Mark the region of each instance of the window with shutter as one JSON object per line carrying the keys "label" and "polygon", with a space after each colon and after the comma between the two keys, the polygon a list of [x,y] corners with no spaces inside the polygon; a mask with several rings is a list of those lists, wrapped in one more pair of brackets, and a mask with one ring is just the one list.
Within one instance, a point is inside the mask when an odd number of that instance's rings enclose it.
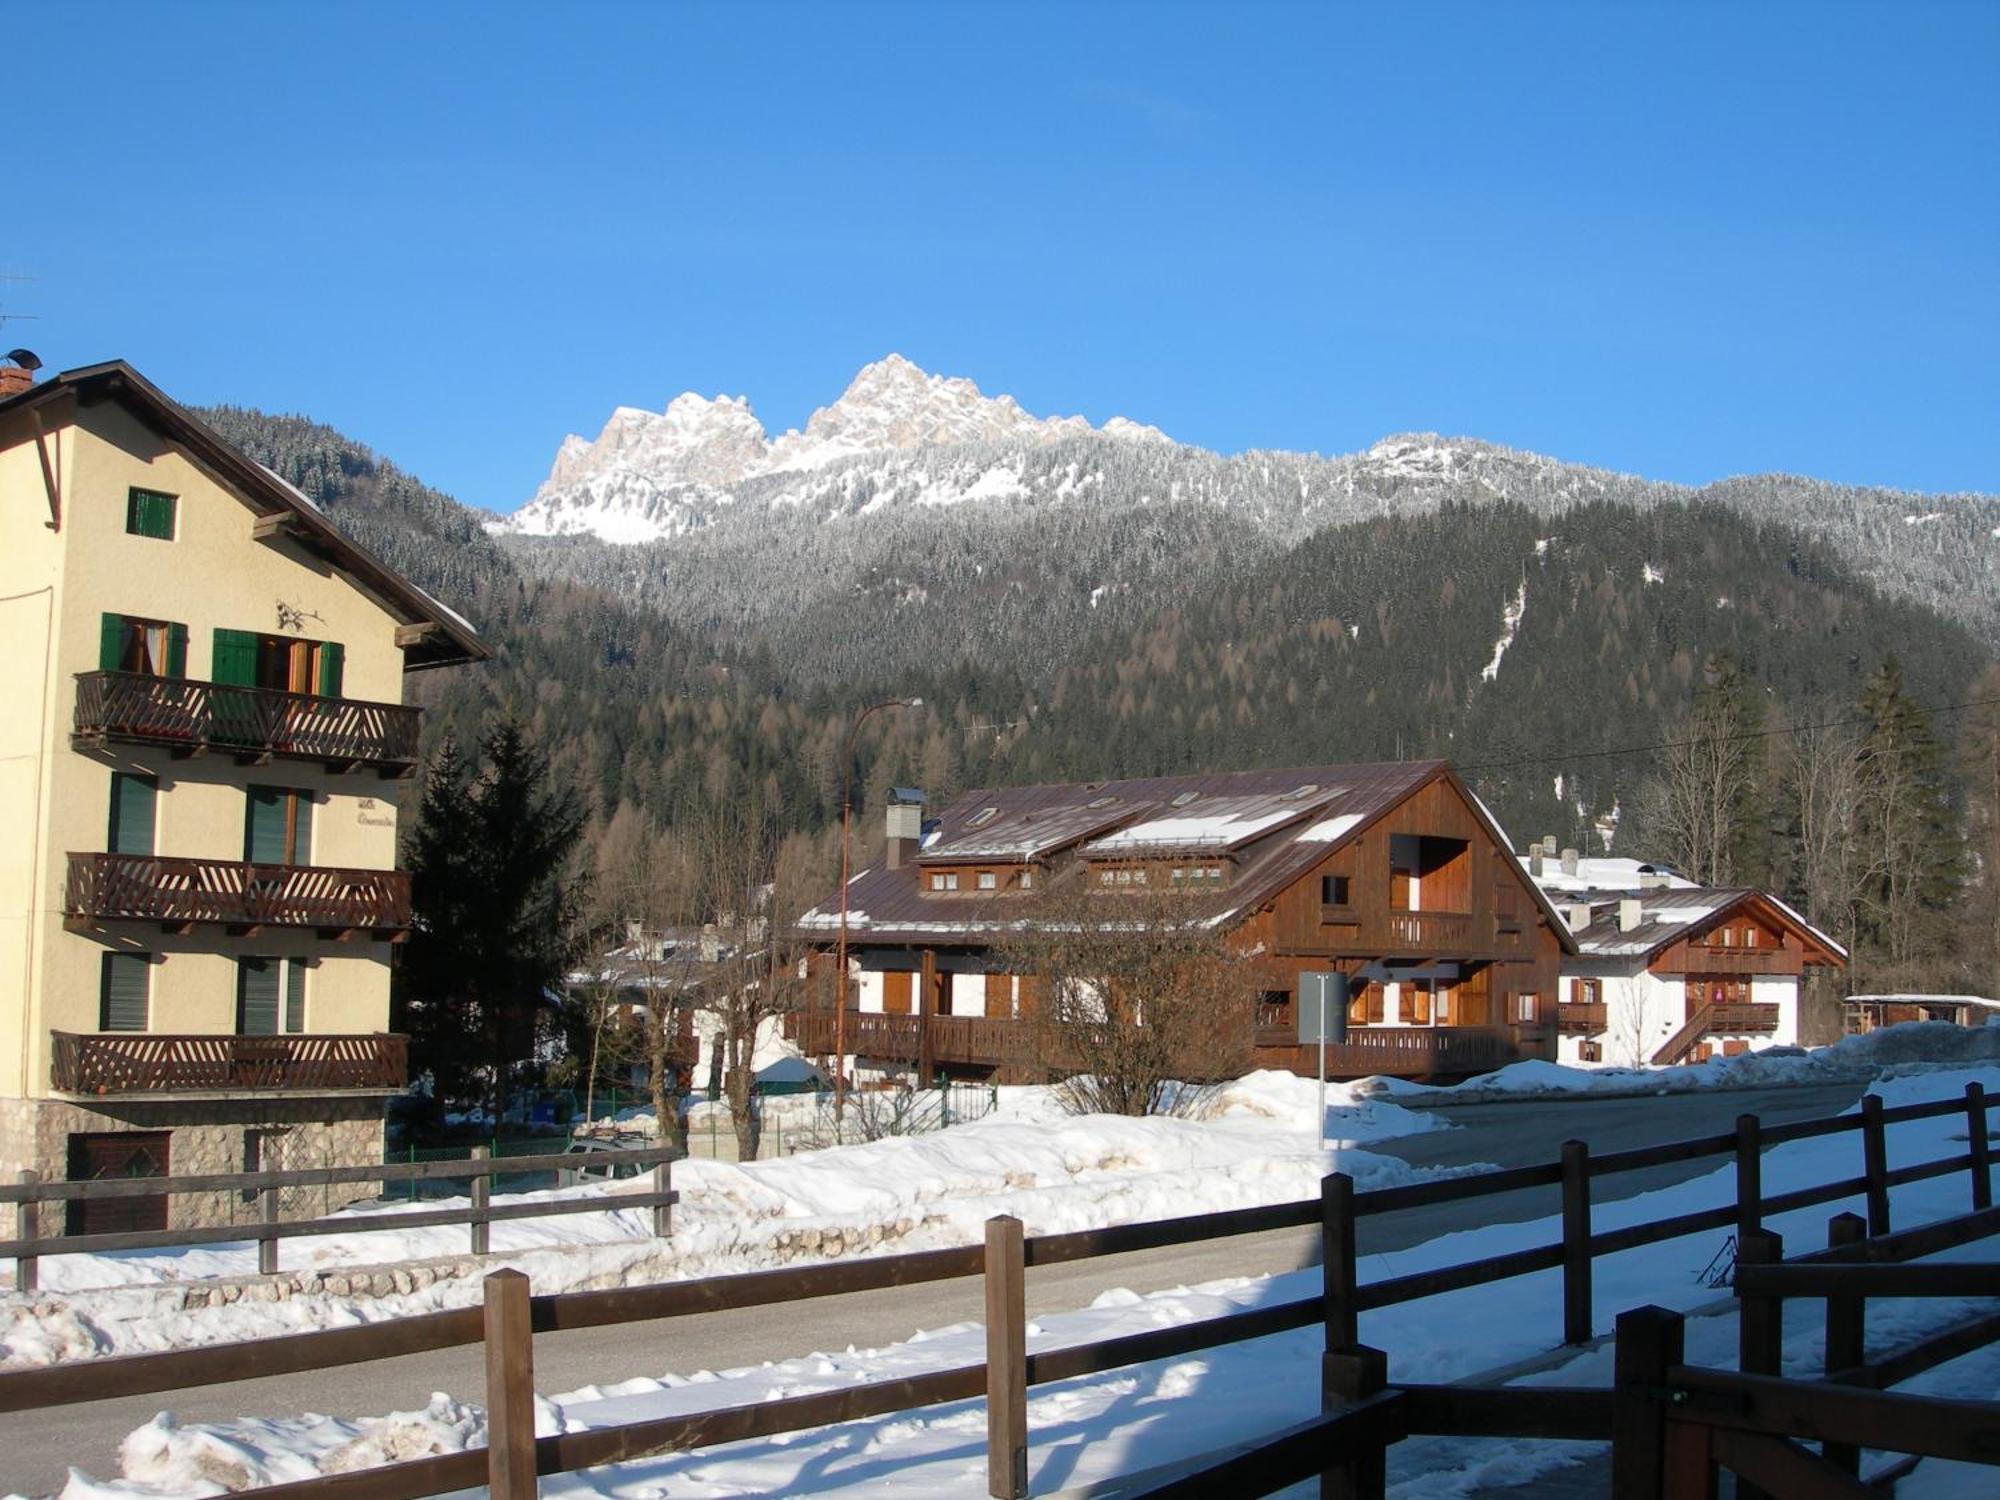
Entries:
{"label": "window with shutter", "polygon": [[172,540],[175,534],[177,497],[169,494],[133,487],[128,492],[126,529],[128,533],[157,539]]}
{"label": "window with shutter", "polygon": [[286,1032],[296,1034],[304,1031],[305,991],[305,965],[296,960],[286,960],[285,965],[285,997],[284,1028]]}
{"label": "window with shutter", "polygon": [[311,827],[312,799],[309,793],[283,788],[252,786],[246,789],[245,861],[257,864],[305,865],[311,862]]}
{"label": "window with shutter", "polygon": [[99,1030],[109,1032],[142,1032],[147,1030],[151,955],[118,952],[104,954],[102,959]]}
{"label": "window with shutter", "polygon": [[156,815],[158,782],[153,776],[116,772],[111,777],[110,818],[107,847],[113,854],[152,855],[156,846]]}
{"label": "window with shutter", "polygon": [[259,638],[255,633],[217,627],[213,634],[211,681],[217,684],[250,687],[257,686],[257,659]]}
{"label": "window with shutter", "polygon": [[186,630],[183,625],[108,613],[101,616],[100,645],[100,669],[163,676],[184,675]]}
{"label": "window with shutter", "polygon": [[319,678],[317,690],[320,696],[338,697],[342,694],[344,669],[344,648],[340,642],[324,642],[319,645]]}
{"label": "window with shutter", "polygon": [[273,958],[243,958],[238,961],[239,972],[237,1032],[244,1035],[276,1035],[280,1029],[280,960]]}

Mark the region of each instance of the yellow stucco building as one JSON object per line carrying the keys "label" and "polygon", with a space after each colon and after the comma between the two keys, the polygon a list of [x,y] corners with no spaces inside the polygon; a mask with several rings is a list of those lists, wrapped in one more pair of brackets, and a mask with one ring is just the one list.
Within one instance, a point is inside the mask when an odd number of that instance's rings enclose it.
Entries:
{"label": "yellow stucco building", "polygon": [[[418,710],[401,705],[404,673],[487,656],[468,624],[340,534],[306,497],[238,452],[121,361],[33,381],[27,370],[0,367],[0,873],[0,1174],[32,1169],[47,1179],[293,1169],[380,1161],[383,1099],[405,1085],[404,1041],[389,1033],[390,956],[411,922],[408,877],[396,871],[398,792],[418,760]],[[137,1197],[72,1206],[71,1231],[184,1222],[218,1211],[213,1201]]]}

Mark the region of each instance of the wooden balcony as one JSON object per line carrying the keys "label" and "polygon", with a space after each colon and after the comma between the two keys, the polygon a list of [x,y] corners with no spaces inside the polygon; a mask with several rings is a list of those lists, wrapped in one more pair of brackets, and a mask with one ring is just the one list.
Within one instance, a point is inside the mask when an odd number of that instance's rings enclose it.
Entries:
{"label": "wooden balcony", "polygon": [[222,924],[248,936],[266,928],[309,928],[332,937],[366,936],[398,941],[411,923],[410,876],[402,871],[311,866],[289,866],[140,855],[70,853],[65,906],[67,925],[75,928],[106,919],[154,921],[182,933],[200,924]]}
{"label": "wooden balcony", "polygon": [[[1350,1028],[1346,1042],[1327,1044],[1329,1076],[1358,1077],[1380,1074],[1411,1077],[1462,1075],[1488,1071],[1525,1058],[1551,1056],[1546,1029],[1491,1026],[1397,1028],[1366,1026]],[[1007,1018],[890,1015],[849,1011],[845,1044],[850,1054],[883,1062],[997,1067],[1029,1060],[1034,1038],[1028,1023]],[[1255,1066],[1287,1068],[1308,1075],[1317,1067],[1317,1045],[1299,1046],[1295,1029],[1267,1027],[1254,1032]],[[810,1011],[787,1016],[787,1032],[807,1054],[830,1055],[834,1049],[834,1018],[830,1012]]]}
{"label": "wooden balcony", "polygon": [[163,746],[183,756],[218,751],[261,762],[276,757],[311,761],[339,771],[372,770],[388,778],[410,775],[418,764],[420,711],[413,707],[111,671],[78,673],[73,733],[77,741],[96,744],[112,742]]}
{"label": "wooden balcony", "polygon": [[1445,954],[1467,951],[1472,941],[1474,920],[1471,914],[1454,912],[1419,912],[1395,910],[1388,913],[1388,927],[1391,950],[1398,953]]}
{"label": "wooden balcony", "polygon": [[1779,975],[1797,972],[1796,960],[1779,947],[1752,948],[1713,946],[1690,943],[1685,948],[1683,960],[1688,975]]}
{"label": "wooden balcony", "polygon": [[1756,1003],[1722,1003],[1709,1006],[1710,1017],[1709,1032],[1733,1035],[1772,1033],[1778,1029],[1780,1009],[1776,1004]]}
{"label": "wooden balcony", "polygon": [[407,1081],[407,1039],[400,1034],[322,1035],[265,1035],[114,1033],[78,1034],[52,1031],[51,1085],[58,1092],[92,1096],[199,1092],[401,1090]]}
{"label": "wooden balcony", "polygon": [[1558,1030],[1565,1035],[1596,1035],[1604,1033],[1609,1027],[1606,1002],[1559,1003],[1556,1012]]}

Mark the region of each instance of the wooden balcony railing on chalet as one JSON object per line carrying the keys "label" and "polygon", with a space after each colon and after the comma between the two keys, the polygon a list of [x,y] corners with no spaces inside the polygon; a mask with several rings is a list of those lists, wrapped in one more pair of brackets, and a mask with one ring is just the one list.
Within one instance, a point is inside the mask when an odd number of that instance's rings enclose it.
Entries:
{"label": "wooden balcony railing on chalet", "polygon": [[[1534,1028],[1497,1026],[1353,1027],[1345,1043],[1328,1043],[1327,1064],[1330,1075],[1361,1076],[1376,1074],[1423,1076],[1484,1072],[1544,1053],[1545,1034]],[[884,1061],[997,1066],[1024,1058],[1034,1041],[1028,1023],[1007,1018],[895,1015],[849,1010],[845,1043],[850,1054]],[[833,1014],[807,1010],[787,1017],[788,1033],[807,1054],[831,1054],[835,1047]],[[1266,1027],[1253,1033],[1253,1042],[1261,1051],[1284,1050],[1294,1055],[1295,1070],[1313,1071],[1318,1047],[1300,1047],[1295,1027]]]}
{"label": "wooden balcony railing on chalet", "polygon": [[270,927],[311,928],[333,935],[371,934],[396,940],[408,929],[411,919],[410,876],[403,871],[312,866],[290,866],[141,855],[70,853],[65,908],[70,926],[106,919],[150,920],[184,931],[198,924],[223,924],[248,930]]}
{"label": "wooden balcony railing on chalet", "polygon": [[275,756],[314,761],[339,770],[372,769],[388,777],[412,773],[418,760],[420,711],[414,707],[113,671],[78,673],[73,733],[81,741],[155,744],[188,754],[213,750],[262,759]]}
{"label": "wooden balcony railing on chalet", "polygon": [[1608,1028],[1607,1005],[1601,1002],[1560,1003],[1557,1008],[1557,1024],[1560,1033],[1594,1035],[1604,1033]]}
{"label": "wooden balcony railing on chalet", "polygon": [[1473,934],[1473,917],[1470,913],[1450,912],[1420,912],[1395,910],[1388,914],[1390,944],[1398,951],[1433,953],[1465,948],[1471,941]]}
{"label": "wooden balcony railing on chalet", "polygon": [[407,1039],[392,1033],[349,1035],[250,1035],[118,1033],[81,1034],[52,1032],[51,1085],[60,1092],[93,1096],[190,1092],[365,1090],[400,1090],[407,1082]]}
{"label": "wooden balcony railing on chalet", "polygon": [[1757,948],[1730,947],[1690,944],[1684,952],[1688,973],[1705,974],[1778,974],[1791,972],[1784,950],[1775,947]]}
{"label": "wooden balcony railing on chalet", "polygon": [[1732,1035],[1774,1032],[1778,1026],[1779,1006],[1755,1003],[1715,1003],[1701,1006],[1673,1036],[1653,1055],[1652,1062],[1657,1067],[1675,1065],[1687,1060],[1704,1038],[1715,1034]]}

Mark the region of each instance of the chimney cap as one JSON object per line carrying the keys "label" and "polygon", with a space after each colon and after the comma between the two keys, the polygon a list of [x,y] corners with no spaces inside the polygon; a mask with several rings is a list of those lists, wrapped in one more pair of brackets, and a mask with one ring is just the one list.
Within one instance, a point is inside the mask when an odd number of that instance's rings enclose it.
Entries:
{"label": "chimney cap", "polygon": [[927,799],[921,789],[909,787],[891,787],[887,794],[887,801],[893,805],[923,805]]}
{"label": "chimney cap", "polygon": [[33,351],[18,347],[7,352],[4,358],[21,368],[32,372],[40,369],[43,362]]}

